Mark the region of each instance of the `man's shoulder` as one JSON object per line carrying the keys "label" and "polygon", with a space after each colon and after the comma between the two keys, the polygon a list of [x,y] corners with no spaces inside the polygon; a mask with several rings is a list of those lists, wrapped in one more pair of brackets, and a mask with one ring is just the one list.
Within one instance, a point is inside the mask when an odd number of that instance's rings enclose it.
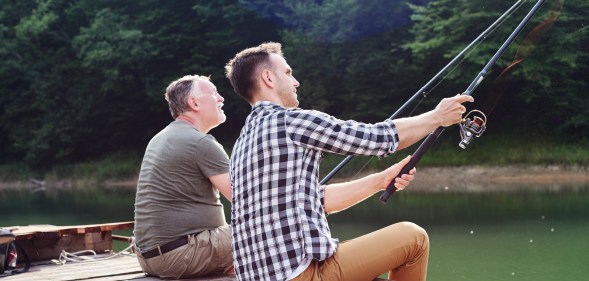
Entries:
{"label": "man's shoulder", "polygon": [[301,121],[314,121],[323,120],[334,119],[334,117],[326,113],[316,110],[310,109],[292,108],[294,109],[289,109],[285,111],[285,118],[294,122]]}
{"label": "man's shoulder", "polygon": [[210,135],[200,132],[191,125],[184,122],[179,121],[175,121],[171,123],[159,133],[170,138],[181,139],[185,138],[189,138],[191,141],[198,140],[205,138]]}
{"label": "man's shoulder", "polygon": [[217,143],[215,139],[212,135],[205,134],[200,132],[193,127],[187,124],[181,124],[184,122],[172,122],[152,138],[148,144],[148,148],[155,149],[168,147],[173,144],[174,149],[179,149],[189,151],[198,150],[198,147],[202,145],[206,146],[210,146]]}
{"label": "man's shoulder", "polygon": [[214,136],[207,134],[200,137],[194,142],[197,147],[213,148],[217,148],[223,150],[223,146],[218,142]]}

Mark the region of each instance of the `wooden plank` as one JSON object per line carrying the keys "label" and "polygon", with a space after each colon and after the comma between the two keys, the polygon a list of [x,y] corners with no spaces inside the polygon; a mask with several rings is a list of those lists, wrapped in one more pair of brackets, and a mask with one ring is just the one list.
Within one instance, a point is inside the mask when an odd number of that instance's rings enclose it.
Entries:
{"label": "wooden plank", "polygon": [[[131,274],[124,276],[124,279],[116,279],[120,277],[118,276],[112,278],[114,279],[105,279],[105,281],[120,280],[144,281],[159,281],[163,279],[157,278],[158,277],[144,276],[146,275],[142,273],[140,274]],[[185,281],[233,281],[238,280],[233,276],[207,276],[203,277],[193,278],[180,279],[180,280]]]}
{"label": "wooden plank", "polygon": [[112,230],[132,229],[134,225],[133,221],[122,222],[99,224],[65,226],[43,225],[16,226],[8,227],[16,236],[17,243],[22,246],[29,255],[32,261],[36,261],[54,259],[58,258],[62,251],[70,252],[76,252],[84,250],[92,250],[98,253],[102,253],[112,250]]}
{"label": "wooden plank", "polygon": [[[96,261],[82,262],[69,262],[63,265],[51,264],[34,265],[29,272],[2,278],[2,281],[63,281],[84,280],[88,279],[105,281],[122,280],[147,281],[159,281],[159,278],[146,276],[142,271],[135,255],[127,253],[119,256],[105,255],[98,255]],[[231,276],[211,276],[197,278],[181,279],[185,281],[236,281],[235,277]],[[111,257],[107,259],[103,258]]]}
{"label": "wooden plank", "polygon": [[[57,259],[62,251],[73,253],[84,250],[95,250],[98,254],[112,251],[113,230],[133,229],[134,222],[120,222],[115,223],[69,226],[38,225],[9,227],[16,236],[16,240],[27,252],[33,262],[41,260]],[[51,281],[85,280],[89,279],[106,281],[117,280],[129,280],[152,281],[161,279],[154,277],[145,276],[134,254],[128,254],[116,256],[110,254],[95,256],[84,256],[89,261],[69,262],[63,265],[52,263],[37,264],[31,267],[30,272],[6,277],[1,281],[34,281],[38,280]],[[182,280],[195,281],[236,281],[234,276],[210,276]],[[117,240],[129,241],[129,237],[115,236]],[[100,259],[108,256],[110,259]]]}
{"label": "wooden plank", "polygon": [[[112,276],[120,275],[137,274],[141,273],[142,271],[134,255],[127,254],[123,256],[99,255],[94,259],[89,259],[89,261],[79,262],[68,262],[64,265],[54,264],[47,264],[36,266],[32,266],[29,272],[3,278],[3,281],[45,280],[50,281],[57,280],[61,281],[74,280],[79,280]],[[112,257],[108,259],[103,259],[106,257]]]}
{"label": "wooden plank", "polygon": [[92,250],[98,253],[104,253],[112,250],[112,240],[110,232],[103,232],[101,233],[91,233],[71,235],[65,235],[58,237],[48,237],[23,240],[18,240],[17,242],[27,253],[31,261],[40,261],[44,260],[57,259],[63,251],[70,253],[86,250]]}
{"label": "wooden plank", "polygon": [[16,240],[23,240],[27,239],[60,237],[67,234],[80,234],[120,230],[131,229],[135,226],[133,221],[128,221],[126,222],[120,222],[101,224],[80,225],[70,226],[39,225],[19,226],[6,227],[9,229],[16,235]]}
{"label": "wooden plank", "polygon": [[[136,278],[140,278],[145,277],[145,275],[142,271],[141,273],[134,273],[124,274],[112,276],[108,276],[96,278],[93,278],[90,280],[95,281],[110,281],[129,280],[135,280]],[[161,280],[158,278],[154,278],[150,280],[158,281]]]}
{"label": "wooden plank", "polygon": [[105,231],[97,233],[89,233],[83,234],[84,240],[84,250],[92,250],[98,253],[100,253],[112,250],[112,235],[111,231]]}
{"label": "wooden plank", "polygon": [[131,243],[133,242],[133,238],[131,237],[124,236],[120,235],[116,235],[112,234],[112,236],[111,234],[112,240],[124,242]]}

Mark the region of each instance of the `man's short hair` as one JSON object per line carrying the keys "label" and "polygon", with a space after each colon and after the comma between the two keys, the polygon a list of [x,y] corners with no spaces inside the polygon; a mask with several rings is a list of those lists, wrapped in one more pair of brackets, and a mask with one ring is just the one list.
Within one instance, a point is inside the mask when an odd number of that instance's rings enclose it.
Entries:
{"label": "man's short hair", "polygon": [[201,93],[196,83],[200,80],[204,80],[208,81],[211,79],[209,77],[197,75],[187,75],[177,80],[172,82],[166,89],[165,98],[168,103],[170,112],[173,118],[176,118],[180,114],[185,112],[189,110],[188,103],[188,99],[190,96],[199,97]]}
{"label": "man's short hair", "polygon": [[256,78],[263,67],[272,67],[269,57],[271,53],[277,54],[283,56],[280,43],[272,42],[266,42],[256,47],[248,48],[240,52],[225,65],[226,76],[229,80],[235,92],[247,101],[250,102],[252,93],[256,90]]}

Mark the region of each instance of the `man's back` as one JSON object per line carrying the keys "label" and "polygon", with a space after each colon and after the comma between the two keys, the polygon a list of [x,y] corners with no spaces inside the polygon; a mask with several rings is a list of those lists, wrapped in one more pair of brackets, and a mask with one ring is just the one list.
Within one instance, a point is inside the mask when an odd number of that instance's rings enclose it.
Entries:
{"label": "man's back", "polygon": [[223,208],[219,199],[219,192],[213,187],[208,179],[210,175],[225,173],[227,168],[227,156],[220,146],[212,136],[200,133],[186,122],[180,121],[174,121],[151,140],[146,150],[141,167],[138,183],[135,207],[135,229],[136,243],[143,251],[173,240],[179,237],[218,227],[225,224]]}

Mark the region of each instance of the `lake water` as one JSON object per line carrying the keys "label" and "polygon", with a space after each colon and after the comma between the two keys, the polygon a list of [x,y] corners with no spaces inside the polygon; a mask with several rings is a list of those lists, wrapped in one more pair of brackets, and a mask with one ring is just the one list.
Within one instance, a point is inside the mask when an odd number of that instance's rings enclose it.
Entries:
{"label": "lake water", "polygon": [[[412,221],[424,227],[430,235],[431,248],[428,275],[428,280],[446,281],[471,280],[568,280],[589,280],[589,186],[581,185],[540,187],[532,191],[515,186],[511,188],[501,187],[502,192],[480,192],[476,193],[450,192],[425,193],[408,191],[397,193],[385,204],[380,203],[376,196],[353,208],[328,217],[333,235],[343,241],[369,232],[399,221]],[[64,225],[101,223],[133,220],[134,191],[95,188],[91,190],[65,190],[48,192],[10,191],[0,191],[0,226],[40,224]],[[130,231],[117,234],[130,235]],[[493,191],[493,186],[484,189]],[[117,249],[125,246],[118,244]]]}

